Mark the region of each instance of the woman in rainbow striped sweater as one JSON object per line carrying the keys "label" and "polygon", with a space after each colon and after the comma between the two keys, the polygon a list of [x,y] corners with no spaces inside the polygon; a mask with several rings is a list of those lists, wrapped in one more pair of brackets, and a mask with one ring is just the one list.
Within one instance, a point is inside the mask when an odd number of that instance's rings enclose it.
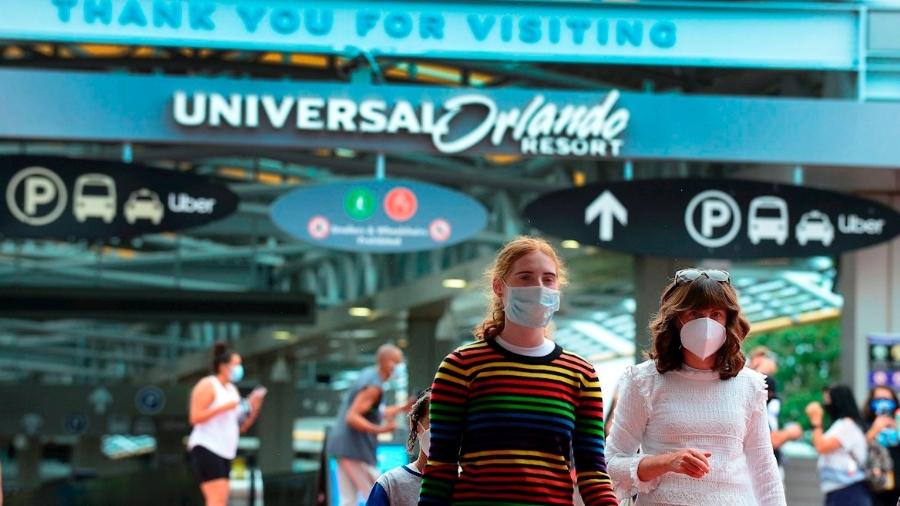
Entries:
{"label": "woman in rainbow striped sweater", "polygon": [[419,501],[420,506],[556,505],[571,506],[573,502],[570,454],[574,456],[578,488],[586,506],[617,504],[606,468],[602,393],[594,367],[580,356],[567,352],[547,338],[549,321],[559,308],[560,288],[566,284],[566,273],[558,254],[545,240],[521,236],[503,247],[487,274],[492,290],[488,316],[475,330],[476,342],[454,350],[440,365],[432,387],[431,444]]}

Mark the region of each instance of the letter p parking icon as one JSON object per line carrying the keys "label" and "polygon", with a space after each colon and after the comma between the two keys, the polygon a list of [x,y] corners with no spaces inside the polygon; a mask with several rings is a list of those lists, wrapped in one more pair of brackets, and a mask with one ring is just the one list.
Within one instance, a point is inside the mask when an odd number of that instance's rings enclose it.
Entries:
{"label": "letter p parking icon", "polygon": [[741,212],[735,200],[727,193],[717,190],[707,190],[696,195],[689,203],[686,209],[684,220],[687,231],[697,243],[709,248],[717,248],[729,244],[737,235],[740,229],[742,220]]}
{"label": "letter p parking icon", "polygon": [[6,191],[6,197],[8,208],[15,218],[28,225],[35,226],[41,226],[49,224],[57,220],[66,209],[68,194],[65,184],[57,174],[45,167],[27,167],[14,175],[7,186]]}

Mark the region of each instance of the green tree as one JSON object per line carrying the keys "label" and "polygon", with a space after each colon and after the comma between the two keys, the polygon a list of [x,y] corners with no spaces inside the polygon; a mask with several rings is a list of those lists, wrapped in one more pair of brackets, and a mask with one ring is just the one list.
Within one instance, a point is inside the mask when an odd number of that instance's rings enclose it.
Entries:
{"label": "green tree", "polygon": [[778,361],[778,370],[775,375],[782,404],[780,419],[781,424],[791,421],[801,423],[806,430],[809,426],[804,411],[806,405],[813,400],[822,401],[822,389],[839,381],[840,375],[839,365],[841,324],[840,318],[811,324],[800,325],[773,332],[752,335],[745,341],[744,350],[749,352],[758,346],[766,346],[776,354]]}

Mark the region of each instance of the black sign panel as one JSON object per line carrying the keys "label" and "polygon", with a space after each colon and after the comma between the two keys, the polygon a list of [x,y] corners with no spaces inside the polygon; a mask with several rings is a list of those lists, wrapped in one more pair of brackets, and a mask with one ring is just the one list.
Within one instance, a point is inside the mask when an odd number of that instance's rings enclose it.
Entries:
{"label": "black sign panel", "polygon": [[11,237],[59,238],[65,239],[123,237],[182,229],[205,224],[231,214],[238,206],[238,197],[223,185],[211,183],[205,177],[143,166],[107,161],[75,159],[59,157],[0,156],[0,187],[3,203],[0,207],[0,236]]}
{"label": "black sign panel", "polygon": [[726,179],[674,179],[670,180],[645,180],[594,185],[559,191],[544,195],[528,205],[524,213],[534,226],[551,235],[615,250],[664,257],[737,259],[832,255],[890,240],[900,232],[900,213],[880,203],[840,193],[790,185]]}

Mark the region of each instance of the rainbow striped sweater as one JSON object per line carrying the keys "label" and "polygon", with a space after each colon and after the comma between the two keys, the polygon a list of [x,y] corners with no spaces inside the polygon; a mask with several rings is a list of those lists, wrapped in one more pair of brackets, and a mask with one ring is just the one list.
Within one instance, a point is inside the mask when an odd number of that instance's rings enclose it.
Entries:
{"label": "rainbow striped sweater", "polygon": [[604,457],[605,441],[601,388],[593,366],[579,356],[565,351],[557,345],[550,355],[543,357],[527,357],[512,353],[491,340],[462,346],[446,357],[439,368],[432,387],[431,416],[431,444],[419,500],[420,505],[494,506],[573,505],[573,491],[570,458],[573,453],[579,490],[586,506],[617,505]]}

